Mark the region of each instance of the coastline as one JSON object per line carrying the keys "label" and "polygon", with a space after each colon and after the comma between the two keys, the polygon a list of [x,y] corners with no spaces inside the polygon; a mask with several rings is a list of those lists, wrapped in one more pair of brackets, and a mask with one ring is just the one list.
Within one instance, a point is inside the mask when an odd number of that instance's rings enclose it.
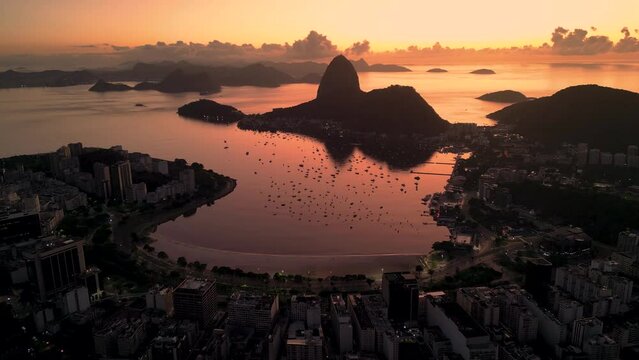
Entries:
{"label": "coastline", "polygon": [[225,185],[222,189],[207,196],[198,196],[190,200],[186,203],[176,208],[168,208],[165,206],[147,213],[138,216],[134,214],[128,218],[123,223],[124,214],[120,213],[111,213],[114,219],[113,232],[113,240],[120,249],[130,252],[135,245],[133,243],[133,234],[141,239],[152,233],[159,225],[176,219],[185,214],[192,212],[205,205],[213,205],[215,201],[232,193],[235,189],[237,185],[237,180],[227,177]]}

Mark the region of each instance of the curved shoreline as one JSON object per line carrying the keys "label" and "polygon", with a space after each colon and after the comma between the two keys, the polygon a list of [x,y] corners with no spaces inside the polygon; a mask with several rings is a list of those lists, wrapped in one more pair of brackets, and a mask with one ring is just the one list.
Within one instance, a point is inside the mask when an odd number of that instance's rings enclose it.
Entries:
{"label": "curved shoreline", "polygon": [[[237,180],[227,177],[227,181],[222,189],[209,196],[198,196],[192,199],[188,202],[180,207],[168,209],[164,207],[156,209],[149,213],[131,216],[125,223],[114,221],[113,232],[113,236],[114,242],[124,249],[130,252],[133,246],[132,240],[132,233],[141,238],[147,236],[154,231],[159,225],[176,219],[205,205],[212,205],[215,201],[232,193],[235,189],[237,185]],[[118,221],[122,218],[121,214],[114,214]]]}

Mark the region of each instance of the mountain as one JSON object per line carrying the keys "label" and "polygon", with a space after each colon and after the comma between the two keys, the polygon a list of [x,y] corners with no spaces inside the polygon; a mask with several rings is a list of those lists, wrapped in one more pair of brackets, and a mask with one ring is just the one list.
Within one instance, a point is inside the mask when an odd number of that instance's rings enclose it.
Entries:
{"label": "mountain", "polygon": [[251,86],[276,87],[281,85],[295,82],[295,79],[291,76],[274,68],[266,66],[262,64],[254,64],[242,67],[211,67],[206,72],[213,80],[225,86]]}
{"label": "mountain", "polygon": [[[296,79],[301,79],[310,74],[323,74],[326,70],[328,64],[309,61],[304,62],[293,63],[273,62],[264,62],[263,64],[288,74]],[[357,72],[410,72],[411,70],[403,66],[388,64],[374,64],[370,65],[363,59],[350,61]]]}
{"label": "mountain", "polygon": [[564,89],[550,96],[511,105],[487,116],[502,123],[513,125],[518,132],[525,136],[544,143],[556,145],[565,142],[575,143],[586,142],[592,147],[597,147],[611,151],[622,150],[629,144],[637,144],[639,137],[639,93],[594,85],[580,85]]}
{"label": "mountain", "polygon": [[439,134],[447,128],[448,122],[442,119],[428,103],[411,87],[394,85],[387,88],[365,92],[360,89],[358,75],[352,63],[342,55],[334,58],[328,66],[319,85],[316,99],[290,108],[276,109],[264,116],[271,118],[327,119],[339,122],[344,128],[358,131],[397,134],[409,134],[420,133],[426,135],[432,135]]}
{"label": "mountain", "polygon": [[364,59],[360,59],[355,61],[351,61],[354,67],[357,72],[410,72],[411,70],[405,67],[397,65],[387,64],[377,64],[369,65]]}
{"label": "mountain", "polygon": [[238,121],[245,116],[242,112],[231,106],[220,104],[214,101],[205,99],[201,99],[197,101],[192,102],[180,107],[177,112],[180,116],[198,119],[216,123],[232,123]]}
{"label": "mountain", "polygon": [[516,103],[528,100],[528,99],[523,93],[511,90],[502,90],[504,91],[499,91],[485,94],[477,98],[477,99],[485,101],[504,103]]}
{"label": "mountain", "polygon": [[99,79],[96,75],[86,70],[76,71],[49,70],[37,72],[22,72],[11,70],[0,73],[0,88],[33,87],[57,87],[78,85],[91,84],[95,83]]}
{"label": "mountain", "polygon": [[150,90],[156,90],[158,83],[152,82],[144,81],[137,84],[132,88],[135,90],[143,91]]}
{"label": "mountain", "polygon": [[322,74],[314,73],[309,73],[297,79],[298,84],[299,83],[318,84],[321,82]]}
{"label": "mountain", "polygon": [[217,92],[221,91],[221,87],[219,83],[213,82],[207,73],[187,73],[180,69],[176,69],[168,75],[160,82],[156,85],[156,90],[167,93],[192,92]]}
{"label": "mountain", "polygon": [[478,69],[470,72],[471,74],[488,75],[496,74],[497,73],[493,70],[489,69]]}
{"label": "mountain", "polygon": [[444,73],[449,72],[445,69],[439,68],[432,68],[428,70],[427,71],[427,72],[432,73]]}
{"label": "mountain", "polygon": [[89,91],[98,92],[116,92],[132,90],[133,88],[125,84],[119,83],[110,83],[100,79],[89,89]]}

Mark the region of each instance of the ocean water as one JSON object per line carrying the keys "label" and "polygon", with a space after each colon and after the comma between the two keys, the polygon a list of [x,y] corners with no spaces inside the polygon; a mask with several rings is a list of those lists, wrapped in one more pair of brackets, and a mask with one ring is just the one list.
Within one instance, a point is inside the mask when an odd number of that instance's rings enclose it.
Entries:
{"label": "ocean water", "polygon": [[[419,175],[419,180],[408,170],[395,169],[358,151],[329,147],[313,139],[289,134],[257,133],[239,130],[233,125],[216,125],[182,118],[176,115],[177,107],[201,97],[197,94],[163,94],[151,91],[100,94],[87,91],[89,85],[64,88],[37,88],[0,90],[0,156],[51,151],[63,144],[80,141],[89,146],[123,145],[128,150],[148,153],[155,157],[167,159],[183,158],[237,179],[237,190],[209,207],[202,207],[193,215],[162,224],[153,235],[156,249],[165,251],[173,258],[180,256],[212,265],[238,267],[251,271],[268,272],[280,271],[317,275],[355,273],[380,274],[382,270],[413,269],[419,256],[428,253],[433,242],[448,239],[448,230],[434,224],[420,198],[443,189],[447,176]],[[487,92],[508,89],[519,90],[532,97],[549,95],[567,86],[591,83],[639,91],[639,69],[632,65],[545,65],[453,66],[440,65],[450,71],[442,74],[427,73],[425,67],[413,67],[410,73],[360,73],[361,87],[366,90],[397,84],[414,86],[442,117],[452,122],[471,122],[488,125],[493,123],[484,116],[505,106],[474,99]],[[315,96],[317,85],[293,84],[277,88],[225,87],[222,92],[206,97],[234,106],[247,113],[257,113],[310,100]],[[412,169],[419,172],[450,173],[455,155],[435,153],[432,158]],[[469,71],[485,67],[495,69],[497,75],[470,75]]]}

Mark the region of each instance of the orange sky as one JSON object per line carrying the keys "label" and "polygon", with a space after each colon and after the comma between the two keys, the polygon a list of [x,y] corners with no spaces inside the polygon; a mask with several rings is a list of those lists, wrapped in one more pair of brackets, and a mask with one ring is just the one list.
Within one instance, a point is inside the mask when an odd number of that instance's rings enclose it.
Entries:
{"label": "orange sky", "polygon": [[39,53],[68,51],[72,46],[105,43],[131,46],[160,41],[173,42],[178,40],[206,43],[214,39],[236,43],[283,43],[302,38],[311,30],[316,30],[326,35],[342,49],[356,41],[369,40],[373,51],[381,51],[413,45],[429,46],[438,41],[450,47],[502,47],[549,42],[550,34],[557,26],[588,29],[592,26],[599,28],[594,34],[611,36],[615,40],[621,37],[620,30],[624,25],[632,29],[639,27],[639,0],[590,1],[586,0],[551,0],[521,1],[506,0],[410,1],[358,1],[330,0],[316,1],[282,0],[278,1],[222,0],[112,0],[108,1],[88,0],[1,0],[0,5],[0,53]]}

